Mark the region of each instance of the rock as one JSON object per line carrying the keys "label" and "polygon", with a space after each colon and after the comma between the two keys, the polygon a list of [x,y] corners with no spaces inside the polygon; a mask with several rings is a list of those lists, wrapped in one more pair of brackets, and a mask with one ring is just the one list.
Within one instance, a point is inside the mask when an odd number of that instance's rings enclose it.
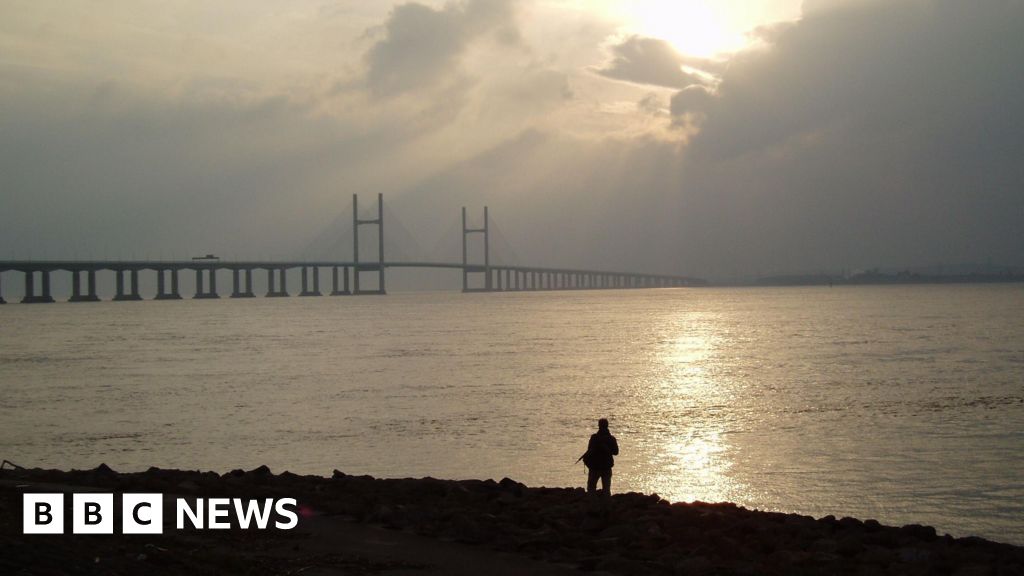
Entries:
{"label": "rock", "polygon": [[702,556],[694,556],[679,561],[674,567],[675,574],[682,576],[688,576],[706,574],[711,573],[712,563],[706,558]]}
{"label": "rock", "polygon": [[[989,566],[978,564],[971,564],[973,565],[961,566],[952,573],[952,576],[987,576],[993,573]],[[1009,572],[1013,574],[1018,572]]]}
{"label": "rock", "polygon": [[118,476],[117,472],[112,469],[104,463],[103,462],[92,471],[95,474],[105,476]]}
{"label": "rock", "polygon": [[838,520],[839,525],[845,529],[857,528],[861,528],[863,524],[860,520],[850,517],[843,517]]}
{"label": "rock", "polygon": [[632,524],[616,524],[606,528],[599,533],[599,538],[604,539],[616,539],[627,543],[635,540],[640,536],[637,530]]}
{"label": "rock", "polygon": [[834,554],[838,552],[839,546],[835,540],[829,537],[823,537],[812,542],[808,549],[813,552],[820,553]]}
{"label": "rock", "polygon": [[480,543],[484,541],[483,532],[479,524],[468,517],[460,515],[456,517],[453,526],[453,534],[457,540],[466,543]]}
{"label": "rock", "polygon": [[878,546],[868,546],[859,557],[859,561],[866,564],[881,566],[886,566],[893,562],[896,558],[896,554],[891,550]]}
{"label": "rock", "polygon": [[917,524],[909,524],[900,528],[900,532],[905,535],[918,539],[930,542],[936,540],[938,536],[937,536],[935,528],[930,526],[924,526]]}
{"label": "rock", "polygon": [[897,554],[900,561],[906,563],[918,563],[925,562],[930,559],[931,553],[925,549],[909,547],[898,549]]}
{"label": "rock", "polygon": [[196,491],[200,488],[196,483],[191,480],[184,480],[175,486],[180,490],[188,492],[192,492]]}
{"label": "rock", "polygon": [[524,495],[527,489],[525,485],[505,477],[498,484],[503,491],[514,495],[520,497]]}
{"label": "rock", "polygon": [[836,551],[841,555],[845,557],[850,557],[858,555],[864,550],[864,546],[860,537],[856,534],[848,534],[837,539],[837,546]]}

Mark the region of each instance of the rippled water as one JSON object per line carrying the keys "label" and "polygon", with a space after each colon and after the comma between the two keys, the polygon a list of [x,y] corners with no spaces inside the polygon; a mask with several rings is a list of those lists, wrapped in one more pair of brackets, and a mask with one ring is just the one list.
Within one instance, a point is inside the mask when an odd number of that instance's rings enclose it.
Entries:
{"label": "rippled water", "polygon": [[382,476],[513,477],[534,485],[581,485],[583,465],[574,465],[598,416],[608,416],[622,449],[613,480],[614,489],[654,492],[673,500],[735,501],[747,507],[930,524],[955,535],[976,534],[1024,545],[1024,286],[1002,285],[746,289],[694,289],[502,294],[418,293],[363,297],[0,306],[0,456],[28,466],[91,467],[104,461],[116,469],[135,470],[153,466],[225,470],[268,464],[274,469],[328,475],[333,468]]}

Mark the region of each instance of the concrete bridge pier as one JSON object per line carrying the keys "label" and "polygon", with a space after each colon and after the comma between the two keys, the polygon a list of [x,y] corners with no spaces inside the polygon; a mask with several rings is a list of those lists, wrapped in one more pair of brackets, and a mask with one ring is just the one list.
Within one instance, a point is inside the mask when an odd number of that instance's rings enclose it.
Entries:
{"label": "concrete bridge pier", "polygon": [[129,282],[128,291],[125,290],[125,270],[119,269],[115,271],[115,286],[116,292],[113,301],[137,301],[142,299],[138,291],[138,270],[133,269],[129,271]]}
{"label": "concrete bridge pier", "polygon": [[[233,268],[232,270],[233,288],[231,298],[250,298],[254,297],[252,290],[252,275],[253,271],[250,269],[245,269]],[[245,290],[241,290],[240,276],[243,272],[245,275]]]}
{"label": "concrete bridge pier", "polygon": [[81,270],[72,270],[72,294],[68,301],[71,302],[93,302],[100,301],[96,293],[95,270],[84,271],[87,273],[87,293],[83,294],[81,288]]}
{"label": "concrete bridge pier", "polygon": [[41,271],[41,294],[35,294],[35,271],[25,271],[25,293],[21,303],[53,303],[54,301],[50,292],[50,282],[49,271]]}
{"label": "concrete bridge pier", "polygon": [[[194,299],[215,299],[219,298],[216,286],[216,269],[212,268],[208,269],[197,268],[195,271],[196,275],[196,282]],[[206,271],[209,272],[208,290],[204,290],[204,282],[203,278]]]}
{"label": "concrete bridge pier", "polygon": [[[178,269],[173,269],[169,270],[157,269],[157,293],[154,300],[180,300],[181,296],[178,290]],[[171,290],[169,293],[166,289],[165,278],[165,272],[169,272],[171,281]]]}
{"label": "concrete bridge pier", "polygon": [[[319,288],[319,267],[315,266],[310,267],[304,266],[301,269],[301,277],[302,289],[299,296],[321,296]],[[310,268],[312,268],[312,290],[309,290],[309,284],[308,279]]]}
{"label": "concrete bridge pier", "polygon": [[351,295],[349,284],[349,266],[343,266],[343,288],[339,291],[339,281],[338,266],[332,266],[332,289],[331,296]]}
{"label": "concrete bridge pier", "polygon": [[2,272],[0,272],[0,304],[6,304],[6,301],[3,299],[2,294]]}
{"label": "concrete bridge pier", "polygon": [[[268,291],[265,297],[289,297],[286,286],[286,268],[276,269],[268,268]],[[275,274],[277,274],[278,286],[275,286]]]}

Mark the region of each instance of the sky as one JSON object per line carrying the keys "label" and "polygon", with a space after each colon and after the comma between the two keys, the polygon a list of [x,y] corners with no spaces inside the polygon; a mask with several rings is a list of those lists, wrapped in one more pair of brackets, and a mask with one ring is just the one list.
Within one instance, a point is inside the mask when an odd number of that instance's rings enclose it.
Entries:
{"label": "sky", "polygon": [[392,3],[349,0],[5,1],[0,9],[0,258],[180,258],[209,253],[236,258],[350,258],[351,194],[359,193],[365,207],[381,192],[387,205],[389,253],[411,258],[459,259],[459,208],[466,205],[474,219],[486,204],[501,236],[497,262],[679,274],[716,279],[759,275],[976,262],[1024,264],[1024,0],[897,0],[641,0],[476,0]]}

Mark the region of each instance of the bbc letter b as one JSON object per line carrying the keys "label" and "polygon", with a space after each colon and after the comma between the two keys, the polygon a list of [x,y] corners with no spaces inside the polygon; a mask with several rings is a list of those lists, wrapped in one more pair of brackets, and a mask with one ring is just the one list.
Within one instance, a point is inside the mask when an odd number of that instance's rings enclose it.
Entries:
{"label": "bbc letter b", "polygon": [[112,534],[114,527],[114,517],[113,494],[80,493],[73,495],[73,507],[72,522],[73,534]]}
{"label": "bbc letter b", "polygon": [[60,493],[24,493],[23,498],[23,534],[62,534],[64,530],[64,495]]}

